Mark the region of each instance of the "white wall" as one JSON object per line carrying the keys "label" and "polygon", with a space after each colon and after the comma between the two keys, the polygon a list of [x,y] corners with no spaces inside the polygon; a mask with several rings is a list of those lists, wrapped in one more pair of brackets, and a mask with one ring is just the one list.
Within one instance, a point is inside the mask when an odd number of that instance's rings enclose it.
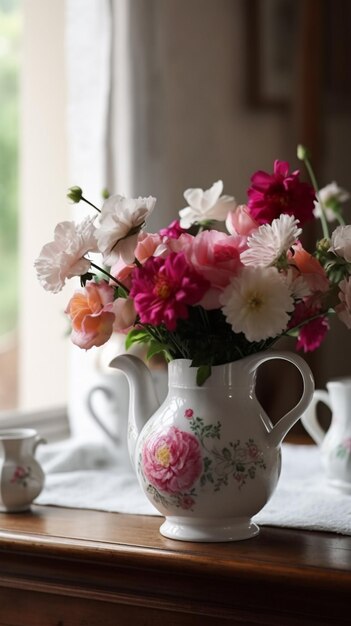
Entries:
{"label": "white wall", "polygon": [[[258,168],[271,168],[275,158],[291,156],[289,124],[285,113],[249,111],[245,106],[245,62],[246,50],[243,2],[239,0],[189,0],[183,3],[178,0],[133,0],[129,5],[129,30],[127,54],[131,89],[131,112],[133,124],[131,193],[145,195],[152,194],[157,196],[158,202],[150,223],[151,228],[174,218],[183,206],[183,191],[190,186],[208,187],[219,178],[224,179],[225,191],[235,196],[241,202],[245,201],[250,174]],[[118,176],[119,187],[116,191],[123,193],[124,181]]]}

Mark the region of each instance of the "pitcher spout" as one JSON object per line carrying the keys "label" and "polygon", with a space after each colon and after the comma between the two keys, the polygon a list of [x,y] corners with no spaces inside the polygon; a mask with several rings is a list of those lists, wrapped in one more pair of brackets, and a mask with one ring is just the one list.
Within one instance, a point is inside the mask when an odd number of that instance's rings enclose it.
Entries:
{"label": "pitcher spout", "polygon": [[128,381],[130,393],[128,423],[128,445],[131,461],[135,466],[135,449],[138,438],[142,428],[159,407],[159,402],[156,392],[151,373],[142,360],[132,355],[120,355],[112,360],[108,366],[122,371],[126,376]]}

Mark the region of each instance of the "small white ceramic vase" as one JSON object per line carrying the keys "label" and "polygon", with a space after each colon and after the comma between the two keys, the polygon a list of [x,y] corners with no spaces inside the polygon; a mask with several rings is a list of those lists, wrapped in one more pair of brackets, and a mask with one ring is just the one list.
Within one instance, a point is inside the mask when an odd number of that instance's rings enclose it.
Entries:
{"label": "small white ceramic vase", "polygon": [[16,512],[28,510],[32,502],[39,494],[42,490],[44,483],[44,473],[40,465],[34,457],[35,451],[38,445],[45,442],[37,433],[34,429],[24,428],[22,429],[0,430],[0,512]]}
{"label": "small white ceramic vase", "polygon": [[[342,378],[332,380],[326,384],[327,390],[316,390],[311,403],[301,420],[306,430],[320,448],[322,462],[328,483],[332,486],[346,493],[351,493],[351,378]],[[330,427],[326,432],[318,422],[317,406],[319,402],[323,403],[330,409],[332,416]]]}

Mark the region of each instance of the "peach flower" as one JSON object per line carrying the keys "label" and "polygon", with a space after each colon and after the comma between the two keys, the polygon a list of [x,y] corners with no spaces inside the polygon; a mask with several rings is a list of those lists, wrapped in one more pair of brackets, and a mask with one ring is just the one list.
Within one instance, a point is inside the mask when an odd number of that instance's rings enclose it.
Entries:
{"label": "peach flower", "polygon": [[308,286],[313,292],[317,291],[326,292],[329,288],[329,282],[324,269],[316,258],[304,249],[300,243],[293,245],[294,254],[291,258],[292,264],[296,266],[303,276]]}
{"label": "peach flower", "polygon": [[94,346],[101,346],[109,339],[112,333],[115,320],[115,316],[113,309],[114,288],[109,286],[105,280],[99,283],[91,281],[86,283],[84,290],[76,291],[70,300],[65,311],[72,321],[72,331],[71,336],[72,342],[81,348],[85,349],[89,349]]}

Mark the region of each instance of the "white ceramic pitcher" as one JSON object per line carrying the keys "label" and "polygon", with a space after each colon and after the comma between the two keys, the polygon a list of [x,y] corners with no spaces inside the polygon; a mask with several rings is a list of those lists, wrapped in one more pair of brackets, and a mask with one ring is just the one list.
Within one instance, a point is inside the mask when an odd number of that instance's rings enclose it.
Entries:
{"label": "white ceramic pitcher", "polygon": [[[251,518],[262,509],[272,494],[278,481],[281,464],[280,445],[286,434],[306,409],[312,398],[314,384],[310,369],[301,357],[286,352],[268,351],[252,355],[232,363],[212,367],[212,373],[200,388],[196,383],[197,370],[188,360],[180,359],[169,362],[169,389],[167,397],[161,405],[158,401],[150,372],[141,360],[129,355],[119,356],[111,362],[111,366],[121,370],[126,374],[130,387],[128,440],[131,459],[145,494],[166,519],[159,532],[173,539],[196,541],[230,541],[253,537],[259,530]],[[255,392],[256,370],[261,364],[272,359],[282,359],[294,364],[300,372],[304,385],[302,396],[294,408],[273,425],[256,398]]]}
{"label": "white ceramic pitcher", "polygon": [[13,512],[24,511],[30,508],[31,502],[41,493],[44,483],[44,472],[34,456],[37,446],[42,443],[46,443],[44,439],[40,437],[34,429],[27,428],[13,429],[0,430],[0,512]]}
{"label": "white ceramic pitcher", "polygon": [[[329,484],[347,493],[351,493],[351,378],[340,378],[329,381],[326,386],[328,390],[316,390],[310,405],[301,418],[302,423],[307,431],[320,448],[322,461]],[[318,422],[317,406],[320,401],[329,407],[332,417],[330,428],[326,432]]]}

